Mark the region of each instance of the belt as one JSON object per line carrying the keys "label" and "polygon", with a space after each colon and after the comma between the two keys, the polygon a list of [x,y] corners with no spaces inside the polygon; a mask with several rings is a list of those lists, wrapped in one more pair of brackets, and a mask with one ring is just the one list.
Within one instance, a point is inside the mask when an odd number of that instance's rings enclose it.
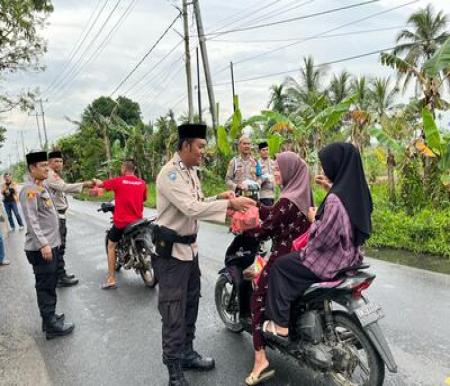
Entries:
{"label": "belt", "polygon": [[185,244],[192,244],[196,242],[197,235],[195,233],[194,235],[178,236],[176,237],[174,242],[176,243]]}
{"label": "belt", "polygon": [[58,210],[56,211],[60,214],[65,214],[67,210],[68,209],[63,209],[65,210]]}

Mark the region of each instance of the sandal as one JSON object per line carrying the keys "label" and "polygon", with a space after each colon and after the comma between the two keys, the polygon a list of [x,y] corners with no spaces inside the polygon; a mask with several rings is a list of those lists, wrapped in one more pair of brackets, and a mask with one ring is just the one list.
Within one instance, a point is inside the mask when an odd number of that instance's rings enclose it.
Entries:
{"label": "sandal", "polygon": [[270,366],[268,366],[268,367],[261,371],[261,372],[258,377],[252,373],[250,373],[248,377],[245,380],[246,385],[250,386],[257,385],[270,379],[274,377],[275,373],[275,370],[270,368]]}
{"label": "sandal", "polygon": [[288,335],[283,335],[278,333],[276,329],[276,325],[274,321],[269,320],[265,320],[263,324],[262,329],[263,332],[269,335],[272,335],[276,337],[287,338],[288,338]]}
{"label": "sandal", "polygon": [[114,283],[110,283],[106,282],[101,285],[101,289],[107,290],[110,289],[114,289],[118,288],[118,286],[116,282]]}

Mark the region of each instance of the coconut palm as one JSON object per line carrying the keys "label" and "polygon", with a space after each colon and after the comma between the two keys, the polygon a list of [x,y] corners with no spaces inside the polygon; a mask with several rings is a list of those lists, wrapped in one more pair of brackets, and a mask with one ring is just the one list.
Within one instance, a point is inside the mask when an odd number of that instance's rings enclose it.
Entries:
{"label": "coconut palm", "polygon": [[372,81],[370,93],[371,93],[372,106],[375,111],[377,115],[379,121],[393,106],[394,101],[399,91],[397,87],[391,85],[391,81],[389,76],[385,78],[376,78]]}
{"label": "coconut palm", "polygon": [[267,107],[273,109],[271,110],[282,114],[286,112],[287,94],[286,96],[285,90],[285,86],[282,84],[280,85],[272,85],[270,89],[270,99],[268,104]]}
{"label": "coconut palm", "polygon": [[340,102],[350,95],[351,89],[351,74],[344,70],[338,75],[334,74],[330,84],[328,91],[330,100],[334,105]]}

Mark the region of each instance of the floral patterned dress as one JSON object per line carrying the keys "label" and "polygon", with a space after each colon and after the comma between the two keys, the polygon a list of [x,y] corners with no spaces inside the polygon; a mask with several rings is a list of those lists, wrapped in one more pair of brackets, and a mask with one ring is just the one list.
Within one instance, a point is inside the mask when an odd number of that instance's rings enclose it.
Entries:
{"label": "floral patterned dress", "polygon": [[259,228],[246,232],[259,240],[272,239],[272,247],[271,254],[264,268],[254,289],[251,300],[251,310],[252,322],[253,342],[255,350],[263,349],[266,345],[262,332],[262,324],[264,320],[265,302],[268,286],[268,280],[271,267],[274,261],[279,257],[291,252],[292,242],[299,236],[308,230],[310,223],[304,214],[289,200],[285,198],[281,198],[274,206],[270,207],[261,206],[260,211],[260,217],[263,222]]}

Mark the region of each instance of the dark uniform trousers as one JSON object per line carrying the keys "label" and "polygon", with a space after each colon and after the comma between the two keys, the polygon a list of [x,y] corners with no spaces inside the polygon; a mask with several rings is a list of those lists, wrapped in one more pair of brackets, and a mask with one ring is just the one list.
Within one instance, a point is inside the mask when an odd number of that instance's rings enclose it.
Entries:
{"label": "dark uniform trousers", "polygon": [[171,360],[181,359],[185,347],[193,342],[195,335],[195,324],[197,319],[200,294],[200,272],[197,255],[192,261],[182,261],[175,258],[166,258],[155,256],[153,262],[154,269],[159,285],[159,295],[158,308],[162,318],[162,338],[163,360],[164,364]]}
{"label": "dark uniform trousers", "polygon": [[59,218],[59,229],[60,233],[61,243],[59,250],[57,268],[57,277],[60,278],[65,276],[66,274],[64,257],[66,245],[66,238],[67,234],[66,219]]}
{"label": "dark uniform trousers", "polygon": [[53,248],[52,251],[53,257],[51,261],[46,261],[44,260],[40,251],[25,251],[28,261],[33,267],[35,278],[35,285],[38,305],[41,316],[44,321],[48,321],[52,319],[55,314],[55,311],[57,299],[56,291],[57,279],[58,250],[58,248]]}

